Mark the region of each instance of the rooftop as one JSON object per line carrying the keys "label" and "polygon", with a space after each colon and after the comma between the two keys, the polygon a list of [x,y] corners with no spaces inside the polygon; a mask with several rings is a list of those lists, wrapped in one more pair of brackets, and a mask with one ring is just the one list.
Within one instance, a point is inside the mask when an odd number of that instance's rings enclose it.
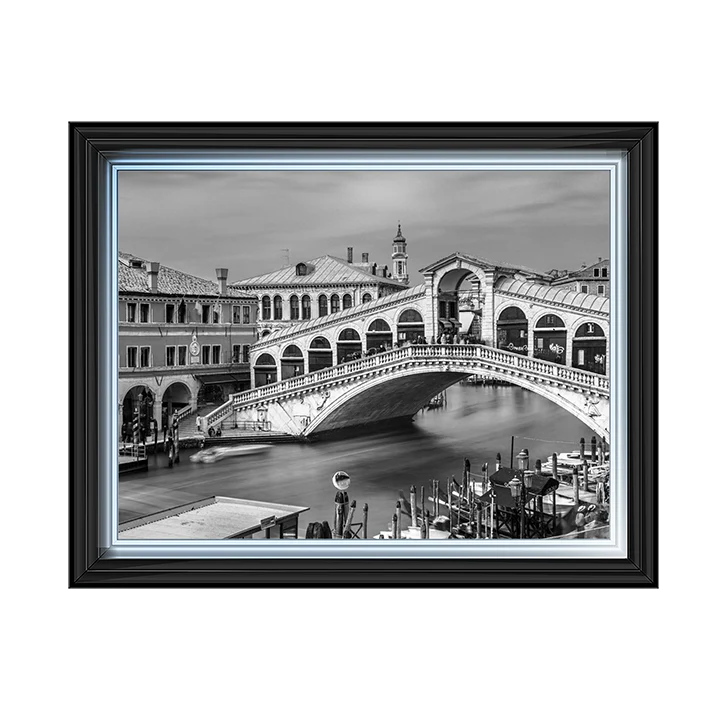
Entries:
{"label": "rooftop", "polygon": [[609,259],[601,259],[594,264],[586,265],[575,271],[570,271],[564,276],[557,277],[554,281],[554,283],[559,284],[571,279],[593,279],[598,280],[602,278],[608,279],[609,277],[594,276],[594,269],[598,269],[604,267],[609,267]]}
{"label": "rooftop", "polygon": [[277,521],[298,515],[310,508],[218,496],[203,499],[196,502],[132,520],[119,525],[119,538],[123,540],[133,539],[140,540],[154,539],[183,540],[209,540],[226,539],[261,528],[261,520],[276,517]]}
{"label": "rooftop", "polygon": [[517,294],[551,302],[560,303],[583,309],[588,309],[606,313],[610,313],[610,301],[608,297],[578,292],[567,289],[562,289],[557,286],[542,285],[527,281],[521,281],[511,278],[505,278],[495,284],[496,291]]}
{"label": "rooftop", "polygon": [[[148,285],[148,274],[149,262],[135,255],[124,252],[118,252],[118,292],[135,293],[155,293],[163,295],[206,296],[220,297],[219,290],[217,282],[201,278],[163,265],[159,265],[158,282],[158,292],[151,292]],[[226,297],[256,299],[236,289],[227,287]]]}
{"label": "rooftop", "polygon": [[496,262],[483,258],[473,256],[469,254],[459,252],[455,252],[419,270],[421,274],[429,271],[433,271],[446,265],[451,261],[458,258],[466,261],[471,264],[509,272],[522,272],[544,278],[549,278],[548,274],[526,267],[511,264],[504,262]]}
{"label": "rooftop", "polygon": [[337,284],[368,284],[372,282],[378,284],[384,284],[406,289],[405,285],[390,278],[371,274],[353,264],[348,263],[334,256],[325,255],[308,261],[300,262],[306,265],[307,273],[303,275],[297,275],[296,271],[298,264],[291,265],[265,274],[233,282],[234,287],[266,287],[289,286],[305,286],[312,285],[333,286]]}

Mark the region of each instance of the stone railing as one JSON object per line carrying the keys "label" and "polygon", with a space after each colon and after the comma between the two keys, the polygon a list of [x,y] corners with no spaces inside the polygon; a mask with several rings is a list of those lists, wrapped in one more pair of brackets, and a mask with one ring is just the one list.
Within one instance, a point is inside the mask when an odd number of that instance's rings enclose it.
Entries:
{"label": "stone railing", "polygon": [[520,355],[492,347],[479,345],[410,345],[357,360],[350,361],[318,371],[231,395],[228,401],[205,417],[208,425],[216,424],[240,407],[268,401],[304,390],[312,390],[334,381],[352,378],[369,371],[393,367],[405,362],[416,364],[469,362],[469,373],[473,374],[482,369],[505,372],[518,375],[531,375],[539,380],[573,387],[609,397],[609,379],[602,375]]}
{"label": "stone railing", "polygon": [[190,404],[175,413],[179,422],[183,419],[189,416],[193,411],[193,406]]}
{"label": "stone railing", "polygon": [[[286,342],[305,335],[318,332],[329,327],[333,327],[343,323],[383,311],[388,308],[403,305],[421,299],[426,295],[423,289],[417,293],[407,295],[400,298],[401,292],[361,305],[312,320],[300,321],[292,326],[284,333],[273,336],[276,332],[258,341],[251,347],[253,352],[269,348],[281,342]],[[298,324],[305,324],[305,328],[299,329]],[[318,321],[316,325],[309,322]]]}

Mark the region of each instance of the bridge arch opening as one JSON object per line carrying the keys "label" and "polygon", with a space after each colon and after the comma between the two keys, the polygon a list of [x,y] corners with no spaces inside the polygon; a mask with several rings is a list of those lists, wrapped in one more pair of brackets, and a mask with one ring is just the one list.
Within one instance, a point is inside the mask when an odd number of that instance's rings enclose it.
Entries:
{"label": "bridge arch opening", "polygon": [[304,359],[303,354],[300,348],[293,344],[289,344],[283,351],[281,357],[281,380],[303,375],[304,373]]}
{"label": "bridge arch opening", "polygon": [[308,368],[310,373],[329,367],[333,366],[333,353],[331,343],[324,336],[320,336],[313,339],[310,345],[308,355]]}
{"label": "bridge arch opening", "polygon": [[607,353],[606,348],[607,340],[604,331],[601,326],[593,322],[584,322],[576,329],[572,344],[572,367],[582,369],[600,374],[606,374]]}
{"label": "bridge arch opening", "polygon": [[340,332],[337,342],[337,363],[341,364],[346,361],[360,358],[362,354],[362,347],[361,338],[358,332],[352,328],[346,328]]}
{"label": "bridge arch opening", "polygon": [[556,314],[545,314],[537,320],[534,332],[534,357],[564,365],[566,361],[567,331],[564,321]]}
{"label": "bridge arch opening", "polygon": [[497,347],[504,350],[513,352],[518,354],[527,355],[528,351],[529,333],[529,322],[524,312],[518,306],[508,306],[500,312],[497,322]]}
{"label": "bridge arch opening", "polygon": [[400,315],[397,324],[397,340],[401,345],[407,342],[416,343],[425,337],[425,329],[423,317],[420,312],[415,309],[405,309]]}
{"label": "bridge arch opening", "polygon": [[473,271],[462,268],[456,268],[445,273],[438,282],[437,293],[438,334],[449,337],[467,335],[474,337],[480,337],[479,323],[475,321],[478,316],[477,312],[479,308],[479,297],[482,281]]}
{"label": "bridge arch opening", "polygon": [[367,351],[374,349],[378,351],[384,349],[391,349],[393,344],[393,338],[391,326],[383,319],[379,318],[372,321],[367,330],[366,337]]}
{"label": "bridge arch opening", "polygon": [[163,411],[170,419],[175,412],[179,411],[190,404],[192,400],[192,393],[188,386],[182,382],[173,382],[165,391],[162,398],[162,407]]}
{"label": "bridge arch opening", "polygon": [[274,383],[276,382],[278,373],[275,358],[271,355],[265,352],[257,358],[254,364],[254,386],[259,387]]}
{"label": "bridge arch opening", "polygon": [[147,385],[136,385],[129,390],[124,397],[123,402],[123,411],[122,415],[123,433],[128,442],[132,436],[132,432],[131,428],[136,410],[139,411],[140,418],[141,436],[146,436],[150,433],[155,397],[153,393]]}

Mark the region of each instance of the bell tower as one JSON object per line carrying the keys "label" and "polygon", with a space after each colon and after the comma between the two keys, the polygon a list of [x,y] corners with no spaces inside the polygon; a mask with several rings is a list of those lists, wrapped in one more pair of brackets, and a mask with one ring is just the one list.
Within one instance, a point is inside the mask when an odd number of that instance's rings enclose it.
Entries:
{"label": "bell tower", "polygon": [[397,281],[408,285],[409,279],[407,264],[408,259],[406,238],[402,234],[401,225],[399,222],[397,235],[393,240],[392,265],[392,278]]}

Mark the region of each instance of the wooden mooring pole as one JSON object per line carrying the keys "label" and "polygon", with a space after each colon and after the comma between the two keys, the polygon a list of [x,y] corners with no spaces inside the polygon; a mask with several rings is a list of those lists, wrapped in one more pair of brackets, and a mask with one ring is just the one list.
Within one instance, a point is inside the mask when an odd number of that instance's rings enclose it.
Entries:
{"label": "wooden mooring pole", "polygon": [[362,539],[368,539],[368,512],[369,508],[367,503],[364,503],[362,510]]}

